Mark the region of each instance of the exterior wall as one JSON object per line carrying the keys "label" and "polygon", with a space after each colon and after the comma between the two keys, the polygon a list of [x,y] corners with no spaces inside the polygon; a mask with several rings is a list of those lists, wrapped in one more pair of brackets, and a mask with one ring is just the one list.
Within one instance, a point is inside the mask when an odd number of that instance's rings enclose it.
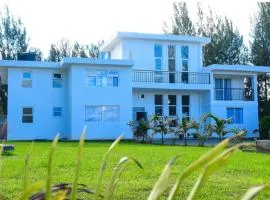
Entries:
{"label": "exterior wall", "polygon": [[[176,91],[160,90],[153,91],[145,90],[136,90],[134,91],[133,92],[133,107],[144,107],[147,114],[149,116],[153,115],[155,112],[155,107],[154,96],[159,94],[163,95],[163,112],[164,116],[168,116],[169,114],[168,95],[177,95],[177,114],[178,118],[182,119],[182,101],[181,96],[184,95],[189,95],[190,97],[190,115],[191,119],[198,120],[206,111],[206,109],[203,109],[203,105],[202,102],[204,102],[203,97],[204,97],[211,94],[204,92],[196,92],[180,90]],[[141,98],[141,94],[144,94],[144,98]]]}
{"label": "exterior wall", "polygon": [[[229,101],[229,102],[216,104],[212,104],[211,109],[211,113],[219,117],[223,118],[227,118],[227,108],[243,108],[243,124],[232,124],[228,126],[228,129],[234,128],[245,129],[248,131],[247,135],[245,136],[250,137],[254,137],[253,131],[259,128],[258,110],[258,106],[257,103],[253,102],[238,102],[232,101],[234,102]],[[228,134],[227,137],[231,136],[232,135]]]}
{"label": "exterior wall", "polygon": [[[17,69],[13,68],[9,68],[8,71],[8,140],[22,140],[45,139],[53,139],[58,131],[61,135],[61,137],[66,137],[67,131],[65,122],[67,118],[67,75],[66,71],[62,71],[64,78],[63,88],[52,88],[52,81],[53,73],[58,72],[58,70],[48,69],[34,69],[21,68]],[[33,107],[33,123],[22,123],[22,107]],[[22,88],[21,84],[22,80],[22,71],[32,71],[32,88]],[[62,107],[63,111],[63,117],[53,117],[53,107]]]}
{"label": "exterior wall", "polygon": [[[247,137],[254,137],[253,131],[256,129],[260,129],[259,128],[258,109],[257,88],[257,75],[253,73],[237,72],[215,72],[215,74],[212,74],[213,79],[213,83],[211,93],[211,113],[221,118],[227,118],[227,108],[243,108],[243,124],[232,124],[228,126],[228,129],[235,128],[244,129],[248,130]],[[246,76],[252,77],[252,87],[254,91],[254,100],[252,101],[238,100],[215,100],[214,95],[214,87],[215,89],[214,79],[215,77],[220,78],[231,78],[231,87],[234,88],[244,88],[244,77],[248,77]],[[232,135],[228,134],[227,137],[228,137]]]}
{"label": "exterior wall", "polygon": [[154,57],[154,44],[162,44],[163,48],[163,70],[168,72],[168,45],[176,45],[176,71],[182,71],[181,60],[181,46],[189,46],[189,71],[194,72],[200,71],[202,64],[202,55],[201,49],[202,49],[201,45],[195,43],[181,42],[169,42],[149,40],[123,39],[122,42],[122,52],[118,45],[111,53],[112,59],[116,58],[119,59],[119,55],[122,53],[122,59],[128,59],[134,60],[134,65],[133,69],[148,70],[155,70]]}
{"label": "exterior wall", "polygon": [[117,45],[116,44],[114,48],[111,52],[111,58],[114,59],[122,59],[123,57],[122,42],[120,41]]}
{"label": "exterior wall", "polygon": [[[81,133],[84,126],[87,125],[87,132],[86,139],[114,139],[120,135],[120,134],[124,134],[124,139],[131,139],[132,135],[130,130],[127,124],[132,118],[132,95],[131,80],[132,72],[131,68],[121,67],[96,66],[92,66],[72,65],[70,68],[70,80],[71,84],[69,85],[70,111],[70,139],[75,140],[79,139]],[[85,121],[85,105],[120,105],[120,122],[93,122]],[[115,70],[119,72],[119,87],[90,87],[85,85],[85,72],[90,69],[106,69]]]}

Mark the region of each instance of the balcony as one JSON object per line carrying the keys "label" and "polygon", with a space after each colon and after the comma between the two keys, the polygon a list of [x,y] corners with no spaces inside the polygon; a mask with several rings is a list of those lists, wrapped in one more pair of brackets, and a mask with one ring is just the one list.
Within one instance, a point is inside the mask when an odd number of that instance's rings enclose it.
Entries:
{"label": "balcony", "polygon": [[230,101],[234,100],[249,101],[254,101],[254,90],[250,88],[215,88],[214,91],[215,92],[214,96],[215,100]]}
{"label": "balcony", "polygon": [[182,84],[210,84],[210,75],[209,73],[189,72],[178,72],[160,71],[140,70],[134,70],[133,73],[133,82],[157,83],[162,83],[177,84],[181,83]]}

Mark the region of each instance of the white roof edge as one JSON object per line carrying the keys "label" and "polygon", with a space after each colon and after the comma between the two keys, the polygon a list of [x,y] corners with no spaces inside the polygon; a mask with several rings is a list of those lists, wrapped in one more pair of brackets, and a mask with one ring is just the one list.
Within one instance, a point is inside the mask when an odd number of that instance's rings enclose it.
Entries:
{"label": "white roof edge", "polygon": [[130,67],[134,65],[134,63],[132,60],[108,59],[99,59],[81,58],[77,58],[67,57],[63,59],[61,63],[61,66],[66,66],[74,64],[85,65],[104,65],[117,66],[121,66]]}
{"label": "white roof edge", "polygon": [[144,33],[132,32],[118,32],[105,43],[101,49],[103,51],[110,51],[114,45],[118,43],[121,39],[125,38],[136,39],[150,40],[165,41],[188,42],[192,42],[196,43],[205,44],[209,43],[211,40],[210,38],[206,37],[189,36],[183,35],[163,34]]}
{"label": "white roof edge", "polygon": [[21,67],[38,68],[60,68],[60,66],[59,62],[54,62],[36,61],[32,61],[14,60],[0,60],[0,68],[3,67]]}
{"label": "white roof edge", "polygon": [[214,64],[206,67],[207,68],[212,71],[231,71],[246,72],[263,73],[270,73],[270,66],[263,66],[245,65],[226,65]]}

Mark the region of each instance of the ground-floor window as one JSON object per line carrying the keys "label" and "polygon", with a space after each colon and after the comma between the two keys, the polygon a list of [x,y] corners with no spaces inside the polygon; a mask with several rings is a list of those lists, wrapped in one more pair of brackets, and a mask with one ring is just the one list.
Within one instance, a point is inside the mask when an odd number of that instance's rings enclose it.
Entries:
{"label": "ground-floor window", "polygon": [[85,121],[97,122],[101,121],[110,122],[119,121],[120,119],[120,106],[116,105],[89,105],[85,106]]}
{"label": "ground-floor window", "polygon": [[155,95],[155,114],[161,116],[163,115],[163,95]]}
{"label": "ground-floor window", "polygon": [[187,117],[189,120],[190,118],[190,96],[188,95],[183,95],[182,98],[182,118]]}
{"label": "ground-floor window", "polygon": [[227,108],[227,118],[231,118],[231,123],[234,124],[243,124],[243,108]]}
{"label": "ground-floor window", "polygon": [[33,108],[31,107],[23,107],[22,112],[22,123],[33,123]]}
{"label": "ground-floor window", "polygon": [[169,116],[176,116],[177,114],[177,108],[176,110],[177,106],[177,99],[176,95],[168,95],[168,99],[169,111]]}
{"label": "ground-floor window", "polygon": [[53,107],[53,116],[56,117],[61,117],[62,115],[62,107]]}

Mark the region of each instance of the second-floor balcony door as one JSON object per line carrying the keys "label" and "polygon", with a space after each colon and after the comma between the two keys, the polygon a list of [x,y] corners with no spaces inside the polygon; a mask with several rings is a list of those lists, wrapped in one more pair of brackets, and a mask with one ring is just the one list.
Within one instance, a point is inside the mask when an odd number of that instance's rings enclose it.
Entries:
{"label": "second-floor balcony door", "polygon": [[176,71],[175,62],[175,46],[173,45],[169,45],[168,48],[168,63],[169,79],[169,83],[175,83],[175,69]]}
{"label": "second-floor balcony door", "polygon": [[225,100],[231,100],[232,98],[232,92],[231,83],[231,79],[224,79],[224,94]]}

